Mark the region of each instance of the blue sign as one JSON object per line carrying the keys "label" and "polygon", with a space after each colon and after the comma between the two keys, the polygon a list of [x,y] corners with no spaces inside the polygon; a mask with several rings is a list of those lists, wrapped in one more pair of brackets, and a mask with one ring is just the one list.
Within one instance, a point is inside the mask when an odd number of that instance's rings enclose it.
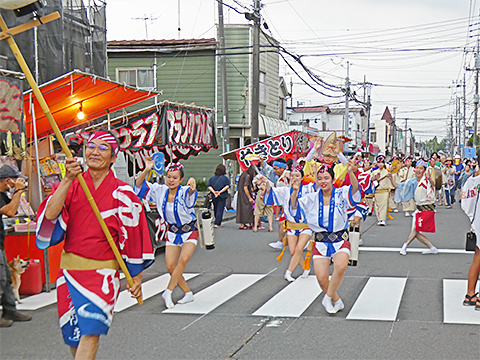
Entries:
{"label": "blue sign", "polygon": [[476,158],[476,148],[474,147],[465,147],[465,157],[468,158]]}
{"label": "blue sign", "polygon": [[154,166],[153,167],[155,171],[158,175],[163,175],[164,170],[165,158],[164,154],[161,152],[156,152],[158,153],[153,154],[152,158],[154,162]]}

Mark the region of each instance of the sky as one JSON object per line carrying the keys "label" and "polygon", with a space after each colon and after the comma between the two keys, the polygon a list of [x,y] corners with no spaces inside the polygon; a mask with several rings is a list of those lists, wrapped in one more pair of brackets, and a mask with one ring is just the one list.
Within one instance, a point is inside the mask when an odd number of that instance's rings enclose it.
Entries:
{"label": "sky", "polygon": [[[480,34],[479,15],[480,0],[318,0],[262,0],[261,14],[269,29],[264,31],[277,39],[285,50],[284,56],[293,70],[281,59],[280,75],[293,82],[293,104],[315,105],[343,106],[342,92],[349,62],[351,88],[358,100],[363,101],[363,79],[371,84],[371,120],[380,119],[387,105],[394,114],[394,107],[398,126],[411,128],[416,139],[425,140],[436,136],[440,139],[447,135],[447,120],[456,119],[456,103],[460,103],[463,113],[463,104],[455,99],[463,96],[463,87],[460,83],[466,76],[467,125],[472,125],[473,117],[474,71],[463,70],[474,66],[474,49]],[[107,0],[107,40],[150,39],[183,39],[215,37],[215,27],[218,20],[217,1],[211,0]],[[224,16],[226,24],[244,24],[248,22],[242,13],[252,10],[253,0],[225,0]],[[303,67],[288,54],[301,56]],[[314,82],[304,68],[321,80]]]}

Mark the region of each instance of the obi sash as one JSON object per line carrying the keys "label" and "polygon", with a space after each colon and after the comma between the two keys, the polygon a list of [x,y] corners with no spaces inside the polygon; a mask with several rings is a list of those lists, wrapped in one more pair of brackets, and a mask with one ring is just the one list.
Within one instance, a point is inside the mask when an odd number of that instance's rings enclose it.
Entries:
{"label": "obi sash", "polygon": [[174,241],[174,244],[178,245],[182,243],[182,239],[181,235],[192,231],[198,231],[196,219],[191,222],[180,226],[178,226],[175,224],[168,224],[168,231],[172,232],[172,233],[176,234],[176,237]]}
{"label": "obi sash", "polygon": [[333,243],[343,241],[348,241],[349,238],[347,229],[336,232],[323,232],[315,233],[315,242]]}

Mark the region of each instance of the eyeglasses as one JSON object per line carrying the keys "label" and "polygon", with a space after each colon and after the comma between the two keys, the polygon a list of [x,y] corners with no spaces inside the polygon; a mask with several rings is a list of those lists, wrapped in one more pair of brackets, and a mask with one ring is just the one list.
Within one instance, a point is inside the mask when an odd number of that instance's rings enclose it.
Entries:
{"label": "eyeglasses", "polygon": [[98,147],[99,151],[104,152],[108,150],[108,145],[103,144],[97,145],[91,142],[89,143],[87,143],[87,148],[92,149],[90,150],[94,151],[96,147],[97,149]]}

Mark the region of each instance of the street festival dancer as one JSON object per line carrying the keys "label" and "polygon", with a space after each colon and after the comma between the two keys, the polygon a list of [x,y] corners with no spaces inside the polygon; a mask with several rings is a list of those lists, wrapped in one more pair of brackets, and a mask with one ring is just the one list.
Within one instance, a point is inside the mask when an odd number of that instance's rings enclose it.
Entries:
{"label": "street festival dancer", "polygon": [[[403,183],[408,180],[415,177],[415,171],[412,165],[412,157],[410,156],[405,159],[403,168],[399,170],[398,175],[398,179],[397,183]],[[395,200],[398,204],[401,201],[405,217],[411,216],[415,210],[415,203],[413,197],[413,192],[412,194],[412,198],[408,199],[405,199],[404,193],[398,195],[397,197],[397,192],[395,192]],[[405,190],[405,186],[404,188],[403,193]],[[402,202],[402,198],[404,201]]]}
{"label": "street festival dancer", "polygon": [[[314,184],[302,185],[303,175],[303,167],[299,165],[295,165],[292,169],[292,174],[291,179],[292,187],[272,187],[268,180],[265,198],[274,197],[276,204],[283,206],[286,222],[285,228],[287,232],[288,245],[292,257],[284,276],[287,281],[292,282],[296,279],[292,277],[292,273],[297,265],[304,266],[304,261],[302,254],[304,249],[312,234],[304,218],[299,211],[292,212],[290,204],[292,194],[296,193],[297,199],[316,190]],[[301,276],[303,278],[307,278],[309,274],[310,270],[304,270]],[[298,188],[294,190],[293,184],[298,184]]]}
{"label": "street festival dancer", "polygon": [[386,222],[389,202],[390,196],[390,191],[393,187],[389,177],[387,176],[389,173],[385,167],[385,157],[383,153],[379,153],[379,154],[376,158],[378,169],[372,172],[372,180],[377,182],[375,189],[375,207],[378,224],[377,222],[377,226],[386,226]]}
{"label": "street festival dancer", "polygon": [[[347,171],[350,176],[351,185],[334,188],[334,164],[321,164],[317,175],[318,191],[306,195],[298,199],[296,193],[299,189],[299,184],[294,184],[291,199],[291,205],[292,211],[300,211],[305,218],[310,229],[315,232],[315,245],[312,252],[315,272],[320,286],[325,294],[322,303],[328,313],[333,314],[343,309],[344,305],[337,292],[342,281],[349,261],[350,251],[350,243],[348,239],[348,209],[354,208],[361,199],[358,182],[354,174],[357,170],[357,166],[352,159],[347,161]],[[333,258],[334,271],[329,281],[329,264]]]}
{"label": "street festival dancer", "polygon": [[177,284],[184,293],[184,297],[178,301],[179,305],[194,301],[193,293],[188,286],[183,276],[186,266],[194,251],[197,244],[199,235],[194,207],[197,197],[196,182],[194,178],[189,179],[186,186],[180,186],[184,176],[183,164],[177,163],[171,163],[166,168],[166,184],[150,183],[145,180],[155,163],[150,157],[146,157],[144,171],[137,177],[135,191],[139,197],[156,203],[159,214],[168,225],[165,253],[166,266],[171,276],[167,288],[162,295],[168,309],[175,307],[171,296],[174,289]]}
{"label": "street festival dancer", "polygon": [[428,232],[434,232],[435,224],[435,220],[433,216],[427,219],[421,215],[428,214],[433,215],[435,208],[435,192],[434,181],[431,177],[431,172],[427,170],[428,164],[423,160],[416,161],[415,173],[416,177],[400,184],[396,183],[391,174],[387,175],[392,182],[392,185],[397,189],[396,192],[402,193],[404,187],[406,187],[404,194],[405,199],[411,198],[413,192],[416,206],[416,210],[413,215],[411,232],[407,240],[402,246],[399,254],[406,255],[407,251],[407,246],[416,238],[422,243],[430,249],[421,252],[424,254],[438,254],[438,249],[430,242],[426,236],[421,233],[422,229],[429,229]]}
{"label": "street festival dancer", "polygon": [[[79,359],[94,359],[99,345],[99,335],[107,334],[112,321],[114,305],[120,291],[119,264],[76,176],[82,173],[81,164],[73,159],[67,159],[65,177],[39,207],[37,215],[37,247],[44,249],[65,240],[57,281],[57,295],[60,324],[65,342],[70,348],[73,355]],[[141,203],[129,185],[116,178],[110,168],[115,163],[119,149],[119,143],[112,133],[104,131],[97,131],[88,138],[85,154],[86,163],[89,169],[82,175],[120,252],[133,279],[133,288],[127,284],[127,288],[134,298],[142,298],[141,280],[143,271],[154,262],[154,254],[145,214]]]}

